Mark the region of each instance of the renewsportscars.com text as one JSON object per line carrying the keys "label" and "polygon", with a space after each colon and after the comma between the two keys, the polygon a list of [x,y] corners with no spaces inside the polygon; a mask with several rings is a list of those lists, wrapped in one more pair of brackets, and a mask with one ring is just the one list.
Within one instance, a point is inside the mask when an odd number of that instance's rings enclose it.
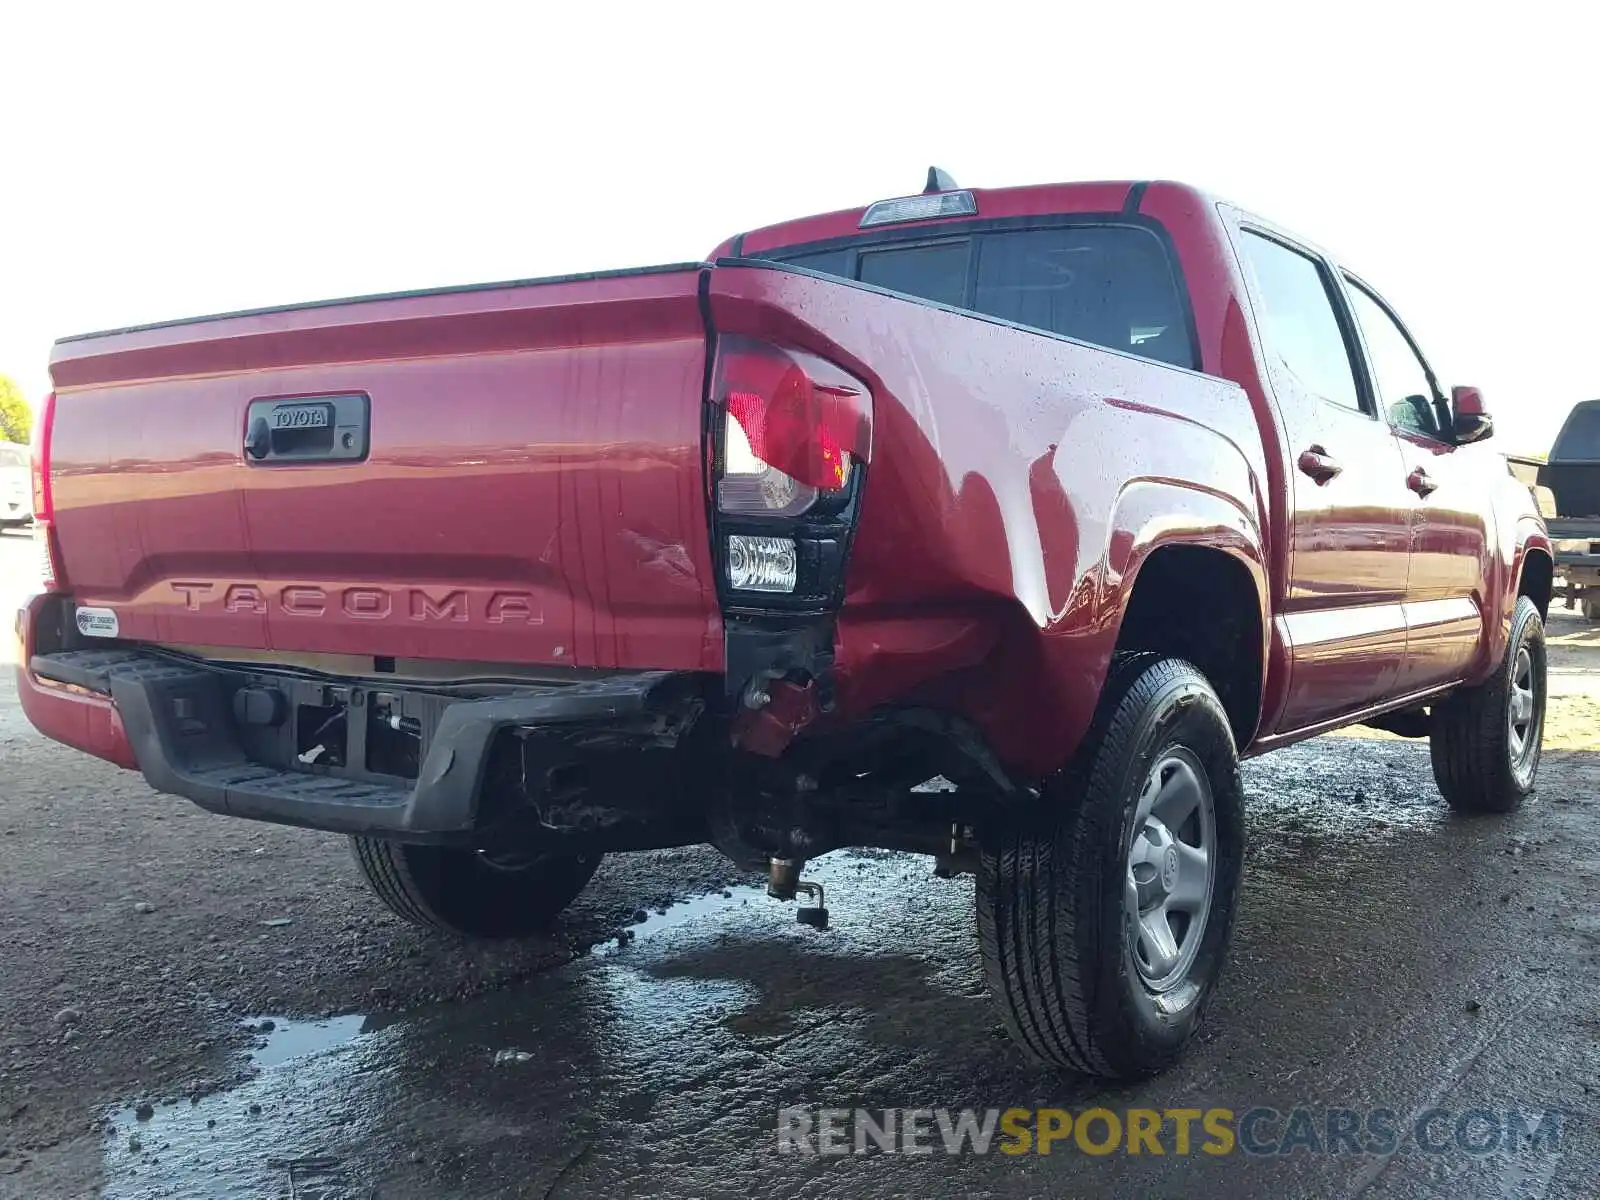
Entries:
{"label": "renewsportscars.com text", "polygon": [[1389,1156],[1409,1142],[1428,1154],[1559,1153],[1564,1113],[1556,1110],[1430,1108],[1412,1117],[1384,1108],[1298,1107],[1285,1111],[1259,1105],[1242,1111],[1226,1108],[1112,1109],[1097,1107],[1078,1111],[1054,1108],[962,1109],[937,1108],[873,1109],[795,1107],[778,1109],[777,1146],[780,1153],[835,1155],[894,1153],[917,1155],[1080,1153],[1090,1155],[1328,1155]]}

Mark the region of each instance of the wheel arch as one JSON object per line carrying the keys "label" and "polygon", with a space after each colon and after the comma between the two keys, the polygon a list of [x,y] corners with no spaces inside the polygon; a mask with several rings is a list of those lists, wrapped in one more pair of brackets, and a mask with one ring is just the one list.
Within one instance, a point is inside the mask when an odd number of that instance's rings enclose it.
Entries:
{"label": "wheel arch", "polygon": [[[1254,740],[1262,715],[1268,657],[1267,576],[1261,549],[1248,527],[1211,525],[1179,535],[1151,539],[1134,554],[1119,577],[1115,654],[1146,650],[1189,661],[1206,676],[1224,706],[1240,752]],[[1213,497],[1237,518],[1238,510]]]}
{"label": "wheel arch", "polygon": [[1521,557],[1521,563],[1517,579],[1516,597],[1528,596],[1539,610],[1542,619],[1548,619],[1554,584],[1554,564],[1552,555],[1543,547],[1525,545]]}

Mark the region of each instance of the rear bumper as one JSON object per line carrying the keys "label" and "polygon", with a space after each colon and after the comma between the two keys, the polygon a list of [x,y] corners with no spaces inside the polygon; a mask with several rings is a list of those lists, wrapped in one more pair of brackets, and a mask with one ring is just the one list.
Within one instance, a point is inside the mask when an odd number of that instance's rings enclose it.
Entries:
{"label": "rear bumper", "polygon": [[40,625],[46,613],[58,603],[51,596],[37,595],[27,600],[16,615],[16,640],[14,648],[18,694],[23,711],[35,728],[52,739],[127,769],[139,768],[125,727],[110,695],[37,677],[29,665],[38,651]]}
{"label": "rear bumper", "polygon": [[1575,570],[1600,571],[1600,518],[1556,518],[1546,521],[1556,566],[1569,571]]}
{"label": "rear bumper", "polygon": [[[438,844],[472,845],[480,840],[480,801],[493,747],[502,730],[516,729],[532,742],[562,743],[576,729],[650,726],[667,708],[682,710],[683,690],[671,673],[633,674],[571,684],[529,688],[487,699],[461,699],[442,702],[415,780],[381,779],[313,767],[290,770],[265,762],[245,744],[252,739],[235,718],[233,692],[244,684],[259,684],[262,677],[224,668],[189,664],[125,649],[35,652],[33,625],[45,601],[43,597],[18,616],[23,656],[17,675],[24,709],[32,723],[49,737],[141,773],[155,790],[187,798],[211,812],[315,829]],[[292,739],[293,706],[285,733]]]}

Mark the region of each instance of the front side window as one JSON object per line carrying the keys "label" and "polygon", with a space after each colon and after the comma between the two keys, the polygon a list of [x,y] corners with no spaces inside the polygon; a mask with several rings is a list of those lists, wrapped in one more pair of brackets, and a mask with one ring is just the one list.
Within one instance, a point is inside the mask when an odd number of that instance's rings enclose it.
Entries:
{"label": "front side window", "polygon": [[1144,227],[1087,224],[1031,229],[981,231],[933,242],[903,246],[863,241],[857,250],[829,250],[776,255],[779,261],[849,278],[886,289],[1178,366],[1198,368],[1181,284],[1160,238]]}
{"label": "front side window", "polygon": [[1351,307],[1366,347],[1377,390],[1379,404],[1396,428],[1439,440],[1443,438],[1435,403],[1435,391],[1426,369],[1404,333],[1381,304],[1358,283],[1347,279]]}
{"label": "front side window", "polygon": [[1243,235],[1243,248],[1256,282],[1266,350],[1275,374],[1286,375],[1300,390],[1358,412],[1362,407],[1348,348],[1334,308],[1327,277],[1314,259],[1271,239],[1246,231]]}

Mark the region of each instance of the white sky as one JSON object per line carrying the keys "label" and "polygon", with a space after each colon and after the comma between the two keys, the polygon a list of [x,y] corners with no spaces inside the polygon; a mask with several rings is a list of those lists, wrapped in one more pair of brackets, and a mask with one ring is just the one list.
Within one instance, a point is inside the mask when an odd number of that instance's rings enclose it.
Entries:
{"label": "white sky", "polygon": [[1005,2],[650,4],[302,4],[0,3],[0,364],[36,401],[46,389],[49,342],[66,333],[223,310],[368,292],[694,259],[740,229],[917,190],[930,162],[972,187],[1097,178],[1180,178],[1214,190],[1328,247],[1387,295],[1416,333],[1443,381],[1483,386],[1508,451],[1544,451],[1571,404],[1600,394],[1593,344],[1600,322],[1594,35],[1580,3],[1503,5],[1494,21],[1454,4],[1155,3],[1015,4]]}

